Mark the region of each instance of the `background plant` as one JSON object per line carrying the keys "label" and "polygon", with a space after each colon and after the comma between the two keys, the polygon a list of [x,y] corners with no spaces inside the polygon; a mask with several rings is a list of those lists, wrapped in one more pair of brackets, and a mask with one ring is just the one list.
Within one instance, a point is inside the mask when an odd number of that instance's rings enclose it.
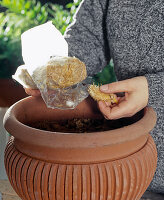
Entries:
{"label": "background plant", "polygon": [[113,60],[111,60],[109,64],[100,72],[96,74],[93,78],[94,83],[98,85],[108,84],[109,83],[114,82],[116,81],[116,77],[114,71],[114,67]]}
{"label": "background plant", "polygon": [[63,35],[67,27],[73,20],[73,16],[75,13],[77,9],[77,8],[82,0],[74,0],[73,2],[66,4],[66,6],[65,7],[60,5],[49,3],[48,5],[48,9],[49,17],[58,30],[60,30],[60,31]]}

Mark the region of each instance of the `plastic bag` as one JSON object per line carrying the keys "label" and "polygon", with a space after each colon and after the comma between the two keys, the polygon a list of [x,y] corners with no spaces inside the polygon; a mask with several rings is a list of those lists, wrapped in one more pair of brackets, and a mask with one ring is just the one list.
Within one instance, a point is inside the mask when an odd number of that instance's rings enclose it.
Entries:
{"label": "plastic bag", "polygon": [[[35,27],[29,30],[22,34],[21,38],[22,44],[22,54],[25,65],[19,66],[13,78],[23,85],[25,88],[39,89],[41,93],[43,99],[48,107],[53,108],[67,109],[71,109],[75,108],[78,104],[88,96],[87,85],[84,80],[87,76],[86,71],[86,67],[83,66],[83,63],[76,58],[72,58],[68,57],[68,45],[61,33],[56,29],[52,22],[48,22],[48,23]],[[55,60],[55,66],[49,67],[54,62]],[[81,69],[79,66],[82,66]]]}

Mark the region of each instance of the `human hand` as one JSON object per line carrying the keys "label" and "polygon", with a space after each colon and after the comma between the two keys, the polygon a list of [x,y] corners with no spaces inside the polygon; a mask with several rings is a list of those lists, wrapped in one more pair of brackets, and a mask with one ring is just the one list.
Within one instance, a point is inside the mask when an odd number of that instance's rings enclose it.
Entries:
{"label": "human hand", "polygon": [[117,93],[124,92],[126,96],[122,97],[118,97],[118,104],[112,105],[106,102],[100,101],[98,103],[100,110],[106,119],[117,119],[125,117],[131,117],[146,106],[148,102],[148,83],[146,77],[142,76],[139,77],[137,77],[109,84],[104,85],[100,87],[100,90],[105,93]]}
{"label": "human hand", "polygon": [[24,88],[26,93],[31,96],[37,97],[41,95],[39,90],[38,89]]}

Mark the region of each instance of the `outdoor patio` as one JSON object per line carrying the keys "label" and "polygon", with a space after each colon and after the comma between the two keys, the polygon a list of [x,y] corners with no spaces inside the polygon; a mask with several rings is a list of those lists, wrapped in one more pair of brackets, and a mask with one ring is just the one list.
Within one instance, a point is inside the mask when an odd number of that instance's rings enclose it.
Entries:
{"label": "outdoor patio", "polygon": [[[21,48],[21,42],[20,37],[23,32],[35,26],[40,25],[48,21],[52,21],[63,35],[68,25],[72,22],[73,16],[81,1],[82,0],[56,0],[54,6],[50,2],[54,3],[55,2],[51,0],[47,1],[45,0],[31,1],[22,0],[19,5],[20,9],[17,9],[16,1],[4,1],[0,6],[0,21],[1,19],[0,27],[1,33],[0,44],[0,82],[1,80],[0,89],[1,96],[0,107],[0,172],[0,200],[21,200],[13,189],[8,179],[5,171],[4,162],[4,154],[5,148],[10,136],[9,135],[4,128],[3,123],[3,118],[6,111],[11,105],[20,99],[24,98],[26,95],[21,85],[18,90],[18,83],[12,82],[12,76],[19,65],[23,64]],[[114,65],[112,61],[104,68],[102,72],[97,74],[94,78],[95,83],[100,84],[104,84],[116,81],[116,77],[114,73]],[[164,194],[157,194],[152,192],[146,191],[142,198],[139,200],[164,200]],[[9,83],[9,87],[5,87],[8,81],[12,83]],[[9,103],[5,101],[9,99]],[[11,2],[9,7],[8,2]],[[134,198],[129,200],[135,200]],[[11,164],[11,169],[13,166]],[[1,97],[4,96],[4,99]]]}

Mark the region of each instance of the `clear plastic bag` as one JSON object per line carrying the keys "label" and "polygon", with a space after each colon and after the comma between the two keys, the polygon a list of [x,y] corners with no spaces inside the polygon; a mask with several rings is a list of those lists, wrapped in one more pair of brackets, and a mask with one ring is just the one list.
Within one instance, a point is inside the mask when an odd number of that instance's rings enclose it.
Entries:
{"label": "clear plastic bag", "polygon": [[73,109],[83,100],[88,96],[88,91],[86,81],[86,68],[84,64],[78,59],[74,57],[55,57],[50,59],[46,65],[36,68],[31,76],[38,89],[39,89],[44,100],[47,106],[48,107],[52,108],[69,109]]}
{"label": "clear plastic bag", "polygon": [[42,87],[39,88],[42,96],[47,106],[47,107],[52,108],[69,109],[73,109],[82,101],[87,97],[88,97],[88,93],[86,84],[84,83],[79,83],[77,84],[67,88],[54,89],[52,90],[47,88],[46,86],[42,88]]}
{"label": "clear plastic bag", "polygon": [[[39,89],[41,93],[43,99],[48,107],[52,108],[69,109],[73,109],[83,100],[88,96],[87,85],[84,79],[87,77],[85,64],[76,58],[72,58],[68,57],[68,45],[64,38],[58,30],[53,26],[52,22],[48,22],[48,23],[35,27],[29,30],[22,34],[22,54],[25,65],[19,66],[13,78],[22,84],[24,87],[34,89]],[[54,59],[56,64],[53,66]]]}

